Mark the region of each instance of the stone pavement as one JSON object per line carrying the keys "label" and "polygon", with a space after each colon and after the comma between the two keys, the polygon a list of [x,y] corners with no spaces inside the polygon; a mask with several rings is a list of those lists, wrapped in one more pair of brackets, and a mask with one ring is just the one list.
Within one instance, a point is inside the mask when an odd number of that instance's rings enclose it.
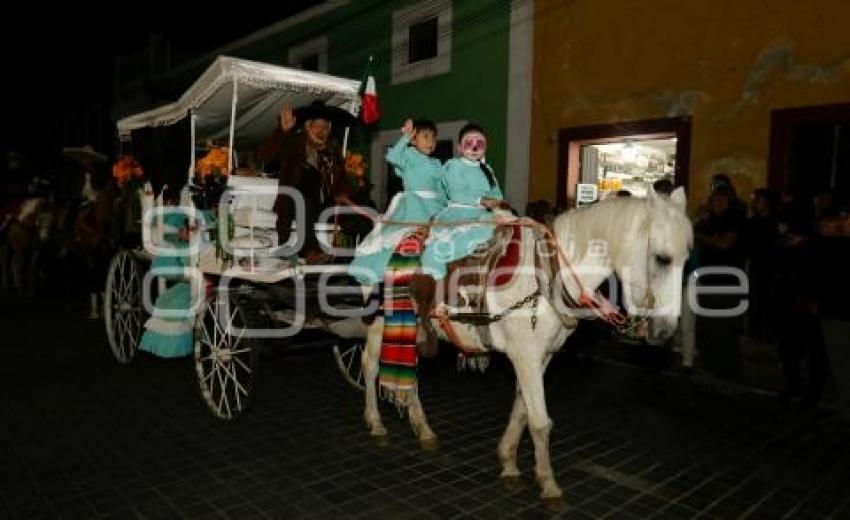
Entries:
{"label": "stone pavement", "polygon": [[[142,355],[127,367],[113,362],[99,322],[84,321],[81,313],[63,313],[44,303],[40,316],[34,306],[0,302],[3,337],[0,348],[0,518],[532,518],[553,516],[537,497],[530,440],[525,436],[519,452],[527,488],[511,496],[499,484],[495,447],[507,419],[513,394],[513,376],[504,361],[496,360],[486,376],[456,375],[451,352],[422,368],[422,399],[441,444],[438,453],[421,452],[410,430],[391,406],[382,406],[391,444],[380,448],[371,441],[361,419],[362,397],[341,379],[327,348],[305,349],[262,360],[262,386],[245,418],[231,424],[213,419],[200,398],[193,368],[188,360],[165,361]],[[850,425],[827,414],[785,410],[771,397],[749,393],[719,393],[712,388],[631,365],[600,363],[565,353],[555,358],[547,376],[547,396],[553,422],[552,461],[568,503],[563,518],[850,518]]]}

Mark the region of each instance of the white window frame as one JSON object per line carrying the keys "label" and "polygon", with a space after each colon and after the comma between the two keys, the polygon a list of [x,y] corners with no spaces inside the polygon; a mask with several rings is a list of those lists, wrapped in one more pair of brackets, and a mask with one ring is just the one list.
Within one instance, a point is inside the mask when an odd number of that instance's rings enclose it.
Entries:
{"label": "white window frame", "polygon": [[[385,199],[389,170],[385,155],[387,149],[398,141],[402,133],[397,129],[380,131],[372,142],[370,155],[372,168],[370,181],[373,185],[371,196],[379,210],[383,210],[389,201]],[[463,126],[469,123],[466,119],[436,123],[438,140],[450,140],[456,144],[458,134]],[[453,149],[456,157],[456,145]]]}
{"label": "white window frame", "polygon": [[[452,0],[425,0],[393,12],[392,51],[392,84],[396,85],[450,72],[451,68],[452,28]],[[409,47],[409,30],[411,26],[434,17],[437,17],[437,56],[429,59],[412,63],[408,63]]]}
{"label": "white window frame", "polygon": [[287,63],[292,67],[300,69],[302,60],[307,57],[313,55],[318,55],[318,72],[327,73],[328,59],[328,40],[327,36],[321,36],[292,47],[288,49]]}

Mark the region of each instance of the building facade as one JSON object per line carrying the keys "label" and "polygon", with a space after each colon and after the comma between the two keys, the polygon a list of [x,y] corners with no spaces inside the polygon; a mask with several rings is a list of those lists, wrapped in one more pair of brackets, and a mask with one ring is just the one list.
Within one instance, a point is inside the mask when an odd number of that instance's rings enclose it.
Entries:
{"label": "building facade", "polygon": [[438,128],[438,156],[443,159],[453,156],[458,129],[470,121],[484,126],[488,136],[488,161],[492,164],[510,200],[521,209],[525,206],[528,184],[528,146],[531,116],[530,99],[532,14],[530,1],[485,0],[473,2],[450,0],[415,0],[387,2],[380,0],[331,0],[278,22],[198,58],[172,68],[152,83],[159,91],[179,91],[193,81],[217,55],[226,55],[359,79],[371,55],[381,109],[381,120],[374,128],[358,130],[352,137],[351,146],[365,154],[370,166],[373,199],[382,207],[396,187],[383,156],[387,148],[400,136],[399,130],[406,117],[433,119]]}
{"label": "building facade", "polygon": [[534,66],[529,196],[565,203],[575,198],[577,183],[595,184],[602,189],[640,188],[640,182],[666,176],[687,187],[692,207],[705,201],[711,174],[727,173],[743,197],[756,187],[769,186],[779,192],[794,191],[807,196],[823,188],[847,192],[850,173],[850,38],[844,22],[850,18],[850,3],[839,0],[821,0],[806,3],[723,0],[708,2],[683,2],[664,0],[638,3],[625,0],[593,1],[536,0],[534,8]]}

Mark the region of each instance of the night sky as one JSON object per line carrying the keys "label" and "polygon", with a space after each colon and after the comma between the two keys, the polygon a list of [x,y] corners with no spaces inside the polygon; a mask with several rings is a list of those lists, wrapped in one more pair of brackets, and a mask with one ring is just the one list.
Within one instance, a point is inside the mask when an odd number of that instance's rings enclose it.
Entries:
{"label": "night sky", "polygon": [[112,89],[113,55],[139,52],[145,47],[150,33],[164,35],[171,43],[172,55],[202,54],[320,2],[313,0],[285,0],[272,3],[237,3],[232,11],[219,2],[188,11],[188,4],[174,2],[115,2],[113,7],[92,8],[80,2],[51,5],[33,2],[29,5],[17,4],[13,13],[7,6],[1,25],[2,50],[4,119],[0,125],[0,150],[16,149],[28,151],[39,148],[44,129],[52,121],[110,95]]}

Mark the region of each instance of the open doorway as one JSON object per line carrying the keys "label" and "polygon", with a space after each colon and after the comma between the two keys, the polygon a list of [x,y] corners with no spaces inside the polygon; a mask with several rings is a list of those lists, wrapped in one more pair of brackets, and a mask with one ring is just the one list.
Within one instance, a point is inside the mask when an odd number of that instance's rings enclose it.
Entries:
{"label": "open doorway", "polygon": [[648,187],[657,180],[668,179],[676,185],[687,186],[690,145],[690,117],[682,117],[561,129],[559,133],[559,157],[557,181],[557,205],[563,207],[591,203],[605,198],[625,194],[638,197],[646,196]]}
{"label": "open doorway", "polygon": [[780,194],[792,195],[801,205],[802,209],[813,210],[812,205],[816,196],[829,193],[837,206],[846,206],[850,201],[850,104],[838,104],[777,110],[771,113],[771,137],[768,184],[771,189]]}

